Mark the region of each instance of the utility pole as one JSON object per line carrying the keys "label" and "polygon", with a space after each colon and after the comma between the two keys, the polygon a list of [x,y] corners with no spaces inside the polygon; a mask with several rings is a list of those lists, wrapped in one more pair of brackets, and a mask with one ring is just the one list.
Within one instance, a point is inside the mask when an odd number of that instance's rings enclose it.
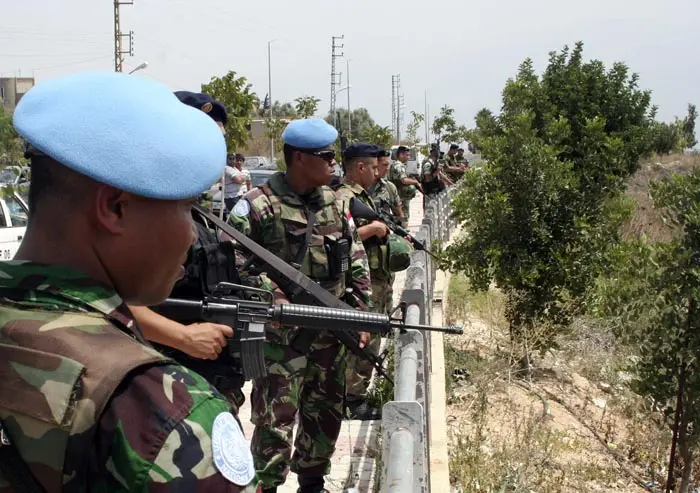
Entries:
{"label": "utility pole", "polygon": [[350,77],[349,66],[350,58],[346,62],[346,67],[347,89],[347,100],[348,122],[348,138],[350,138],[352,129],[351,122],[351,118],[350,95]]}
{"label": "utility pole", "polygon": [[336,127],[338,126],[337,117],[335,112],[336,102],[336,87],[340,85],[336,80],[338,75],[336,72],[336,58],[341,58],[344,54],[343,52],[337,53],[337,50],[344,48],[344,44],[337,45],[336,40],[344,40],[344,34],[339,37],[335,36],[332,37],[332,52],[331,75],[331,84],[330,107],[330,112],[336,121]]}
{"label": "utility pole", "polygon": [[427,145],[429,142],[429,135],[428,131],[429,123],[429,108],[427,100],[427,90],[426,88],[424,96],[425,108],[425,116],[424,120],[425,124],[425,141]]}
{"label": "utility pole", "polygon": [[401,108],[403,101],[403,96],[400,96],[400,74],[392,75],[392,124],[396,138],[397,144],[400,144],[400,137],[401,115],[402,111]]}
{"label": "utility pole", "polygon": [[[273,102],[271,90],[271,45],[272,41],[268,41],[268,91],[269,103],[270,107],[269,110],[268,129],[270,129],[270,135],[272,135],[272,130],[273,106]],[[270,139],[270,164],[274,164],[274,139],[272,136]]]}
{"label": "utility pole", "polygon": [[403,108],[405,107],[404,102],[404,95],[400,94],[398,97],[397,106],[398,115],[397,128],[397,140],[400,145],[401,132],[401,128],[403,121]]}
{"label": "utility pole", "polygon": [[[133,57],[133,31],[129,31],[128,35],[121,32],[120,15],[120,5],[133,5],[133,0],[114,0],[114,48],[115,70],[117,72],[123,72],[123,55],[126,54]],[[128,50],[123,50],[123,45],[122,41],[124,37],[128,37]]]}
{"label": "utility pole", "polygon": [[392,75],[392,118],[391,122],[392,132],[396,137],[397,133],[397,105],[396,107],[397,99],[397,81],[398,75]]}

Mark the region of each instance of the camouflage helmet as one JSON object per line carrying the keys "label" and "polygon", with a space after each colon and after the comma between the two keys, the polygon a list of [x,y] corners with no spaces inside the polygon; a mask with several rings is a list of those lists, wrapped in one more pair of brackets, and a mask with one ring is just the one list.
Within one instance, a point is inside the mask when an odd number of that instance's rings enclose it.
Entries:
{"label": "camouflage helmet", "polygon": [[407,269],[410,265],[410,254],[413,249],[411,244],[403,238],[395,234],[390,234],[388,238],[387,245],[388,266],[390,272],[399,272]]}

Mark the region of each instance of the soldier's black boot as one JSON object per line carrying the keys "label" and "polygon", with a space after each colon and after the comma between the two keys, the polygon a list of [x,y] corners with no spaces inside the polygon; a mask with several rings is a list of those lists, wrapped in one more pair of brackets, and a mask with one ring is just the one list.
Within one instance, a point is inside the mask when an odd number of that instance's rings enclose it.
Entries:
{"label": "soldier's black boot", "polygon": [[353,420],[381,420],[382,414],[381,409],[373,407],[365,400],[360,400],[358,401],[352,401],[347,403],[348,415],[348,419]]}
{"label": "soldier's black boot", "polygon": [[325,482],[323,476],[318,477],[302,476],[298,476],[298,480],[299,486],[297,493],[329,493],[324,487]]}

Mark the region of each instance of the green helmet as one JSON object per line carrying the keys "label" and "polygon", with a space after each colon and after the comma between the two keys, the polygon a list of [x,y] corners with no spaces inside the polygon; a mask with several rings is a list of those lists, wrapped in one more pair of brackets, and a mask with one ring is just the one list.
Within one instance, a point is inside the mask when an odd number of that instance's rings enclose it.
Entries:
{"label": "green helmet", "polygon": [[390,272],[399,272],[407,269],[410,265],[410,254],[413,249],[411,244],[403,238],[395,234],[390,234],[388,238],[387,245],[388,267]]}

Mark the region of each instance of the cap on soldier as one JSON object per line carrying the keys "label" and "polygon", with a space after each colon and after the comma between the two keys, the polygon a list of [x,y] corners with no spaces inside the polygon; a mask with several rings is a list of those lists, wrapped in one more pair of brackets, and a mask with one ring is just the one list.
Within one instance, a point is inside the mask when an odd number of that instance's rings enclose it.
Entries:
{"label": "cap on soldier", "polygon": [[350,144],[343,152],[343,159],[345,160],[357,158],[362,157],[377,157],[382,150],[379,146],[373,144],[369,144],[362,142]]}
{"label": "cap on soldier", "polygon": [[171,200],[196,197],[220,177],[226,164],[226,144],[220,128],[204,113],[181,103],[167,87],[150,79],[112,72],[93,72],[66,76],[41,82],[28,91],[20,101],[14,113],[13,123],[17,131],[31,146],[69,168],[102,183],[148,198]]}
{"label": "cap on soldier", "polygon": [[450,146],[450,150],[456,150],[460,147],[456,144],[451,144]]}
{"label": "cap on soldier", "polygon": [[211,96],[203,93],[196,93],[188,91],[176,91],[175,94],[178,99],[183,103],[198,109],[209,115],[214,121],[219,122],[226,125],[228,121],[227,111],[222,103],[213,99]]}
{"label": "cap on soldier", "polygon": [[336,129],[322,119],[316,118],[303,119],[295,120],[289,123],[282,134],[282,138],[285,143],[290,146],[303,149],[320,149],[325,148],[334,143],[338,137],[338,133]]}

